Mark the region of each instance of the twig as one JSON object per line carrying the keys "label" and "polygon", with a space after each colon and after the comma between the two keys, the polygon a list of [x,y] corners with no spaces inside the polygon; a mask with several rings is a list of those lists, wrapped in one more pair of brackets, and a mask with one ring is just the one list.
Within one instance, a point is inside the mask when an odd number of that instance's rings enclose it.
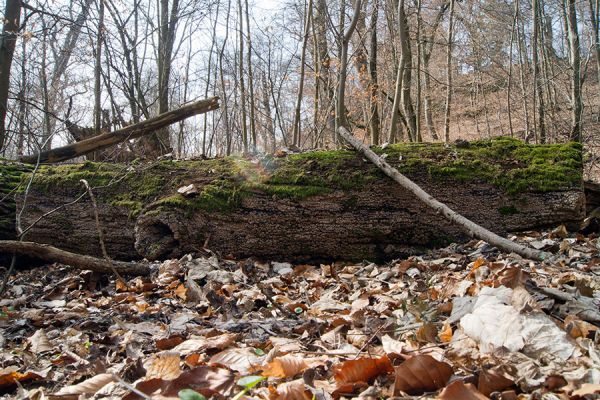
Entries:
{"label": "twig", "polygon": [[91,200],[94,211],[95,220],[101,249],[104,258],[107,264],[112,271],[116,275],[117,279],[124,283],[125,281],[114,267],[112,259],[108,255],[105,244],[103,231],[100,225],[99,214],[97,205],[95,197],[91,188],[88,183],[84,178],[79,181],[82,182],[86,188]]}
{"label": "twig", "polygon": [[122,379],[117,375],[113,373],[112,375],[115,380],[117,381],[126,388],[132,392],[136,394],[146,400],[152,400],[152,398],[146,394],[134,387],[133,386]]}

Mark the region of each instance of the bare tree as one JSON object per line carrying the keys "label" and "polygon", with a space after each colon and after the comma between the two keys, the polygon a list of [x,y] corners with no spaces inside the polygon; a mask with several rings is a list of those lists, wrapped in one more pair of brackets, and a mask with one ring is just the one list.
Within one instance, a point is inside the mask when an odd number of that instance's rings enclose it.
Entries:
{"label": "bare tree", "polygon": [[453,44],[454,22],[455,0],[450,0],[450,8],[447,35],[448,45],[447,43],[446,64],[446,94],[444,126],[444,139],[446,143],[449,142],[450,124],[451,109],[452,93],[453,89],[452,84],[452,56]]}
{"label": "bare tree", "polygon": [[575,4],[575,0],[568,0],[568,19],[570,51],[570,61],[572,72],[571,92],[572,112],[572,119],[570,139],[574,141],[581,141],[581,122],[583,108],[581,92],[581,66],[580,43],[577,24],[577,17]]}
{"label": "bare tree", "polygon": [[7,109],[10,86],[10,74],[16,43],[17,36],[20,24],[21,4],[21,0],[6,0],[3,22],[4,20],[2,35],[0,39],[0,150],[4,147],[6,132],[5,121],[7,113]]}

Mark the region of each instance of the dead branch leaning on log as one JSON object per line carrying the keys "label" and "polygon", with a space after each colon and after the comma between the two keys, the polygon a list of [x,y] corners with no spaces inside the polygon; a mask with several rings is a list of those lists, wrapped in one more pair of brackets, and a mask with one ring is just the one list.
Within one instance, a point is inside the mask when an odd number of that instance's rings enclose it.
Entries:
{"label": "dead branch leaning on log", "polygon": [[65,146],[53,149],[36,154],[21,157],[21,161],[25,163],[34,163],[38,162],[38,156],[40,163],[58,162],[67,160],[101,150],[121,142],[146,135],[156,131],[164,127],[183,120],[192,116],[208,112],[219,108],[218,96],[209,99],[198,101],[135,124],[123,128],[113,132],[103,134]]}
{"label": "dead branch leaning on log", "polygon": [[477,224],[456,212],[427,193],[420,187],[386,162],[355,137],[344,127],[340,127],[338,131],[340,135],[350,144],[364,155],[389,177],[416,196],[420,200],[427,205],[464,230],[468,235],[484,240],[490,244],[506,251],[513,252],[529,259],[542,260],[549,258],[552,254],[520,245],[496,234]]}
{"label": "dead branch leaning on log", "polygon": [[[21,254],[38,258],[51,262],[57,262],[77,268],[106,273],[112,273],[113,269],[107,265],[106,260],[84,255],[68,252],[46,244],[41,244],[33,242],[5,241],[0,241],[0,252]],[[149,266],[142,263],[128,262],[112,261],[112,265],[116,271],[122,274],[141,275],[148,275],[150,272]]]}

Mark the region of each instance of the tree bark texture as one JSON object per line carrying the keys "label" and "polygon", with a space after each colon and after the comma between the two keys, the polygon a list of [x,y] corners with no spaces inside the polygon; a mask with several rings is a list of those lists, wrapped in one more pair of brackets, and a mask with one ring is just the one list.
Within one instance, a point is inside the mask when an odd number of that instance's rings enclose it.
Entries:
{"label": "tree bark texture", "polygon": [[10,73],[20,22],[21,4],[21,0],[7,0],[5,6],[5,11],[3,19],[3,26],[2,35],[0,38],[0,150],[3,148],[6,135],[5,122],[7,111],[9,93],[10,79]]}
{"label": "tree bark texture", "polygon": [[[223,255],[297,261],[346,260],[382,260],[405,256],[426,247],[437,247],[468,238],[462,230],[424,204],[408,191],[394,184],[373,165],[355,152],[342,150],[333,152],[309,152],[278,159],[244,159],[228,158],[188,161],[165,161],[133,167],[118,164],[86,163],[41,168],[34,179],[22,219],[24,229],[49,212],[78,198],[85,190],[79,181],[84,178],[94,187],[100,219],[109,256],[116,260],[161,259],[180,256],[206,247]],[[401,144],[374,150],[391,164],[437,199],[471,220],[499,234],[562,224],[577,230],[585,214],[585,197],[582,184],[581,151],[579,145],[548,145],[547,151],[508,138],[484,142],[473,142],[464,148],[446,147],[442,144]],[[27,240],[50,244],[68,251],[95,256],[101,256],[93,210],[87,196],[41,219],[27,234]],[[527,161],[526,154],[546,156]],[[8,209],[1,218],[10,222],[11,215]],[[188,187],[187,196],[176,191],[183,187]],[[17,196],[17,210],[22,206]],[[563,180],[553,179],[560,174]]]}

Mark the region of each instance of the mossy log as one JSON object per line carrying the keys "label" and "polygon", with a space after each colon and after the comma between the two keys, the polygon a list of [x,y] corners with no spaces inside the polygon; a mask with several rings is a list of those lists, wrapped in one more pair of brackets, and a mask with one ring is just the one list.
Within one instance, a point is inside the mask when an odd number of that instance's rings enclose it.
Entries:
{"label": "mossy log", "polygon": [[[358,153],[343,150],[302,153],[279,159],[266,157],[261,159],[222,158],[210,160],[162,161],[146,165],[131,165],[91,163],[41,167],[33,181],[22,223],[25,228],[45,213],[74,200],[86,191],[79,181],[84,178],[94,187],[109,255],[114,259],[129,260],[139,258],[158,259],[174,257],[206,247],[223,255],[295,261],[313,261],[338,259],[379,260],[403,256],[426,247],[435,247],[466,239],[463,232],[390,180]],[[499,234],[563,224],[576,230],[586,213],[582,176],[581,145],[573,144],[533,146],[505,137],[496,140],[472,142],[459,148],[437,144],[398,144],[374,151],[386,155],[387,161],[438,199],[466,217]],[[62,249],[95,256],[101,256],[92,205],[86,195],[81,200],[47,216],[28,232],[27,240],[51,244]],[[178,188],[193,184],[197,193],[186,196],[178,193]]]}

